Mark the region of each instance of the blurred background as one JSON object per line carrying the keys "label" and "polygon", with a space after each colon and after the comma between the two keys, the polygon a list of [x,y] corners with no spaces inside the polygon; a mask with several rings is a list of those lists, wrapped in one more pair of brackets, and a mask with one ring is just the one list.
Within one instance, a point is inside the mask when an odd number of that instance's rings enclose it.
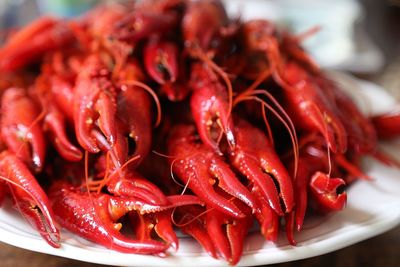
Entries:
{"label": "blurred background", "polygon": [[[299,34],[317,26],[321,27],[319,31],[308,38],[303,43],[306,48],[324,68],[344,71],[379,84],[400,100],[400,0],[251,0],[223,0],[228,6],[229,13],[241,16],[244,20],[250,17],[267,18],[273,20]],[[400,259],[398,252],[400,245],[400,226],[388,233],[335,252],[315,258],[275,266],[377,266],[398,266]],[[25,24],[42,14],[50,14],[62,17],[71,17],[80,15],[94,5],[106,1],[94,0],[0,0],[0,40],[3,39],[8,30],[13,30]],[[0,243],[0,266],[25,266],[29,262],[30,267],[41,266],[98,266],[90,264],[74,262],[69,260],[22,250]]]}
{"label": "blurred background", "polygon": [[[244,19],[253,18],[267,18],[275,21],[281,25],[289,28],[296,33],[302,33],[316,26],[320,27],[319,31],[305,40],[303,44],[306,48],[323,67],[351,72],[360,75],[367,75],[382,74],[384,70],[399,70],[400,52],[399,42],[400,38],[400,0],[278,0],[223,0],[227,6],[229,14],[240,16]],[[98,3],[107,2],[107,0],[0,0],[0,28],[6,33],[5,29],[14,29],[29,22],[39,15],[44,14],[50,14],[62,17],[71,17],[80,15]],[[397,93],[393,87],[399,88],[399,84],[389,84],[388,89]],[[386,84],[392,76],[386,74],[382,76]]]}

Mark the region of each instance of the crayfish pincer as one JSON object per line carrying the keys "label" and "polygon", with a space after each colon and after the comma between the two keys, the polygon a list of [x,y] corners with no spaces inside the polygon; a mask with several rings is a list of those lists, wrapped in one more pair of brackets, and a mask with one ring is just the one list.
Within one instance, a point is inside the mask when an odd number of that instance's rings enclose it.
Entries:
{"label": "crayfish pincer", "polygon": [[93,153],[99,152],[101,148],[107,150],[115,144],[117,135],[115,122],[116,114],[116,89],[114,85],[110,80],[111,74],[99,55],[91,55],[85,61],[82,68],[82,72],[77,76],[76,83],[74,90],[74,98],[73,102],[75,129],[77,138],[82,147],[86,150]]}
{"label": "crayfish pincer", "polygon": [[[178,248],[178,242],[175,233],[172,228],[171,221],[166,221],[163,213],[172,208],[183,205],[190,205],[203,204],[196,196],[168,196],[168,205],[155,205],[138,198],[130,197],[129,199],[102,193],[93,193],[74,187],[66,182],[58,181],[50,189],[49,194],[55,214],[58,223],[70,231],[76,233],[85,238],[108,248],[127,253],[152,254],[157,254],[161,255],[171,246]],[[126,237],[119,232],[122,227],[122,223],[117,222],[123,215],[135,213],[141,218],[138,219],[139,223],[134,223],[136,227],[137,240]],[[152,240],[148,231],[154,228],[159,237],[165,242]],[[153,214],[153,219],[149,216]],[[148,224],[141,225],[146,222]]]}
{"label": "crayfish pincer", "polygon": [[221,196],[213,189],[213,184],[235,198],[239,199],[254,210],[257,209],[254,198],[244,185],[243,186],[223,158],[207,146],[201,143],[196,135],[195,127],[191,125],[178,125],[172,130],[171,135],[168,141],[168,149],[170,154],[177,159],[171,162],[173,171],[180,179],[186,183],[191,190],[209,205],[233,217],[239,218],[244,217],[243,212],[234,204]]}
{"label": "crayfish pincer", "polygon": [[[115,250],[127,253],[156,254],[163,252],[167,249],[166,245],[160,242],[152,241],[141,242],[129,239],[125,237],[118,231],[123,225],[115,223],[119,217],[130,211],[141,208],[146,205],[138,201],[124,201],[106,194],[99,194],[93,193],[90,195],[86,192],[81,192],[69,185],[60,183],[53,185],[50,191],[50,196],[53,208],[56,212],[57,221],[65,228],[95,242]],[[144,210],[139,212],[145,212]]]}
{"label": "crayfish pincer", "polygon": [[44,137],[41,127],[40,121],[38,119],[40,113],[37,104],[28,95],[26,90],[21,88],[9,88],[4,93],[2,97],[1,106],[2,117],[0,126],[2,138],[9,149],[15,153],[23,161],[31,168],[39,172],[43,167],[45,159],[45,155],[46,149]]}
{"label": "crayfish pincer", "polygon": [[6,190],[13,198],[14,206],[40,234],[47,242],[49,244],[54,247],[60,247],[60,235],[55,223],[55,216],[49,201],[48,197],[24,163],[16,157],[16,155],[8,151],[3,151],[0,155],[0,174],[4,182],[7,187]]}
{"label": "crayfish pincer", "polygon": [[193,118],[196,124],[199,135],[203,143],[215,151],[221,153],[217,143],[219,138],[223,133],[226,137],[226,139],[231,147],[235,147],[235,141],[232,129],[232,121],[230,112],[229,99],[226,87],[221,83],[215,73],[205,64],[198,63],[192,65],[191,84],[192,90],[193,90],[190,101]]}
{"label": "crayfish pincer", "polygon": [[[263,132],[241,118],[235,121],[235,134],[237,138],[237,143],[236,147],[230,154],[230,158],[232,165],[254,185],[253,190],[260,190],[259,194],[263,196],[263,199],[267,199],[269,203],[262,203],[262,205],[269,205],[279,216],[291,211],[294,205],[292,179],[289,175],[286,169],[280,160],[271,143]],[[281,199],[283,204],[283,211],[281,205]],[[248,139],[250,135],[252,138]]]}
{"label": "crayfish pincer", "polygon": [[[217,259],[220,258],[225,260],[234,266],[240,259],[244,245],[244,240],[253,223],[253,219],[251,215],[251,210],[243,203],[238,199],[234,199],[233,201],[236,206],[240,207],[240,210],[246,215],[242,218],[233,217],[225,213],[211,207],[188,206],[176,211],[178,222],[177,227],[185,233],[191,236],[200,243],[208,254],[212,257]],[[229,195],[219,191],[219,196],[228,200],[229,199]]]}

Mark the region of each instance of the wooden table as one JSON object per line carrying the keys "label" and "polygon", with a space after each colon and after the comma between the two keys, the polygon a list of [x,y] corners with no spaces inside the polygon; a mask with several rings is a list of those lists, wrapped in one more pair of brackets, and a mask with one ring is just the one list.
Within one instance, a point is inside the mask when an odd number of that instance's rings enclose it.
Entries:
{"label": "wooden table", "polygon": [[[400,225],[394,229],[384,234],[359,243],[332,253],[299,261],[273,265],[273,267],[306,266],[377,266],[394,267],[400,266]],[[400,61],[400,7],[388,7],[387,2],[383,0],[363,0],[367,16],[365,22],[366,28],[376,42],[383,50],[389,64],[395,63],[395,61]],[[65,267],[69,266],[84,267],[101,267],[101,265],[80,262],[58,257],[27,251],[4,244],[0,243],[0,267],[6,267],[10,266],[17,267],[24,266],[35,267]],[[385,70],[382,72],[366,78],[379,82],[381,81]],[[395,92],[400,94],[400,88],[395,88]],[[400,70],[398,76],[400,80]]]}

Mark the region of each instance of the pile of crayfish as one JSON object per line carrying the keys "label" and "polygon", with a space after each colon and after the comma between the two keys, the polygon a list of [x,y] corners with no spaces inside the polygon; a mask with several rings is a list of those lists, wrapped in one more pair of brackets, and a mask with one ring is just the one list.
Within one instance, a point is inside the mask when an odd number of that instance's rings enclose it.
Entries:
{"label": "pile of crayfish", "polygon": [[[240,260],[246,235],[256,221],[264,238],[272,242],[277,240],[279,230],[283,228],[290,244],[296,245],[295,233],[301,230],[306,213],[327,213],[342,210],[346,203],[346,186],[356,179],[370,179],[360,168],[360,160],[365,155],[371,155],[389,164],[396,163],[377,149],[377,138],[398,135],[399,115],[383,115],[372,120],[363,115],[352,101],[319,67],[299,45],[311,32],[295,36],[265,20],[242,21],[238,18],[230,18],[219,0],[151,0],[123,4],[102,5],[75,19],[64,20],[47,16],[40,18],[9,36],[0,50],[1,91],[1,111],[0,198],[11,196],[15,207],[52,247],[60,247],[60,227],[108,248],[127,253],[166,255],[168,249],[178,249],[177,228],[197,240],[211,256],[235,264]],[[131,233],[120,232],[123,227],[131,229]],[[374,124],[379,125],[378,134]]]}

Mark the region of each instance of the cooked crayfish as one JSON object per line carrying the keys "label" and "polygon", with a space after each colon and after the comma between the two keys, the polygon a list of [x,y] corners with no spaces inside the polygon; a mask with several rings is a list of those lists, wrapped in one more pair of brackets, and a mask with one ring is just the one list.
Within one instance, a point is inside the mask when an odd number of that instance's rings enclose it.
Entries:
{"label": "cooked crayfish", "polygon": [[[198,241],[213,258],[221,258],[233,265],[239,262],[244,247],[243,242],[254,221],[258,220],[260,233],[269,241],[276,242],[283,221],[289,244],[296,245],[296,232],[301,230],[309,209],[325,214],[345,208],[347,198],[346,187],[358,178],[371,179],[361,170],[359,162],[362,156],[371,155],[387,163],[396,163],[377,149],[378,138],[399,136],[400,132],[398,111],[369,120],[334,81],[330,80],[301,47],[301,41],[316,30],[297,36],[279,30],[271,21],[230,19],[220,0],[149,0],[126,4],[101,5],[78,19],[64,20],[48,17],[40,18],[11,36],[0,50],[1,97],[0,148],[0,204],[10,194],[15,207],[52,247],[60,247],[59,226],[100,245],[125,253],[137,253],[164,256],[171,248],[177,250],[180,244],[173,228],[178,228]],[[121,227],[129,227],[134,234],[130,237],[122,234]]]}

